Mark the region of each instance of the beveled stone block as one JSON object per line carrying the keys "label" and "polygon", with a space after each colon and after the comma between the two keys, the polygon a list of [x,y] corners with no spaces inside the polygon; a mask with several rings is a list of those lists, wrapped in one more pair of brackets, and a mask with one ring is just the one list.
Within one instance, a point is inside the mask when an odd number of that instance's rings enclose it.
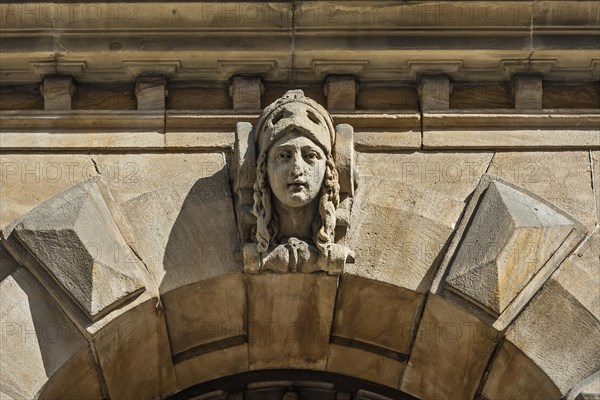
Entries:
{"label": "beveled stone block", "polygon": [[54,290],[61,291],[71,297],[88,318],[95,321],[145,290],[138,269],[138,260],[129,247],[113,217],[111,208],[116,207],[107,193],[102,193],[101,184],[97,178],[90,178],[47,201],[25,215],[17,221],[11,234],[24,248],[26,252],[32,254],[37,262],[29,266],[43,276],[47,274],[58,284]]}
{"label": "beveled stone block", "polygon": [[446,283],[446,287],[482,305],[496,315],[501,314],[525,286],[540,270],[563,243],[578,223],[541,202],[514,188],[497,181],[492,181],[483,194],[451,264]]}

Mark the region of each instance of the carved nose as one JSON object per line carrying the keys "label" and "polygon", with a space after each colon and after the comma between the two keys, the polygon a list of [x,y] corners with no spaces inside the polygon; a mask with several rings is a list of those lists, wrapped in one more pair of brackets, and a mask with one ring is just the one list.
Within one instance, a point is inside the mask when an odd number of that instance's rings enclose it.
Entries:
{"label": "carved nose", "polygon": [[300,159],[298,157],[294,157],[293,163],[291,168],[292,174],[295,177],[302,176],[304,172],[303,168],[302,167]]}

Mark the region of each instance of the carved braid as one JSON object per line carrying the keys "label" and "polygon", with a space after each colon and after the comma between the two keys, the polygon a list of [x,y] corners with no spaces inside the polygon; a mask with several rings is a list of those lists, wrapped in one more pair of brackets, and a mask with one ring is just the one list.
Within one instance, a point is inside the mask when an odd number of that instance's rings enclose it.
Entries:
{"label": "carved braid", "polygon": [[314,241],[321,254],[328,256],[329,248],[335,239],[336,214],[335,212],[339,204],[339,187],[338,173],[331,155],[327,155],[326,168],[323,184],[321,191],[321,196],[319,200],[319,214],[320,224],[318,224],[318,230],[315,235]]}
{"label": "carved braid", "polygon": [[269,230],[269,225],[271,221],[272,208],[271,203],[271,194],[267,179],[266,162],[267,152],[263,152],[260,156],[257,165],[256,181],[254,185],[253,200],[254,198],[253,213],[257,220],[256,232],[257,250],[260,253],[265,252],[269,246],[271,236]]}

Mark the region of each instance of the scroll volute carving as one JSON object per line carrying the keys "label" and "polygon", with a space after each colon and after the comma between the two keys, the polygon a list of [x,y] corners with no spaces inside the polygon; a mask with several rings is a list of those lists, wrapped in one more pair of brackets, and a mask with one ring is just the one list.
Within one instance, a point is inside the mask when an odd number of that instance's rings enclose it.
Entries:
{"label": "scroll volute carving", "polygon": [[345,237],[350,218],[351,204],[354,192],[354,153],[353,128],[345,123],[334,127],[331,117],[323,107],[305,96],[301,90],[292,90],[264,109],[255,127],[245,121],[236,125],[234,183],[238,228],[243,247],[244,269],[253,273],[264,271],[311,273],[321,271],[336,275],[343,271],[346,262],[353,262],[354,254],[345,243]]}

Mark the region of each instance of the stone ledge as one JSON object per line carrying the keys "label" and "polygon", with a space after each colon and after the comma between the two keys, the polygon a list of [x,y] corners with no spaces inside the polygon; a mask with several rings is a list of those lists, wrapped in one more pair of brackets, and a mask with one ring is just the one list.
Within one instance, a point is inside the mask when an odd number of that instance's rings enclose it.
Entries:
{"label": "stone ledge", "polygon": [[596,110],[543,110],[535,113],[512,110],[496,110],[488,112],[467,111],[459,112],[432,112],[423,114],[423,149],[517,149],[566,148],[593,149],[600,148],[600,113]]}

